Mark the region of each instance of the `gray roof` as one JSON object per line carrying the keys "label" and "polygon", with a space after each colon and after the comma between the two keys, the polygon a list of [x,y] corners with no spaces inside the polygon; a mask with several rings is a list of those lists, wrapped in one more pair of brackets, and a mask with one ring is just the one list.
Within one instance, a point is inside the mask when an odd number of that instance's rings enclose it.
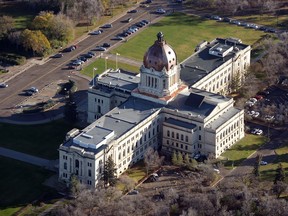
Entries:
{"label": "gray roof", "polygon": [[95,81],[96,86],[103,85],[113,89],[116,88],[126,90],[130,92],[134,89],[138,87],[138,83],[140,82],[140,77],[136,74],[131,72],[123,71],[122,70],[119,72],[111,71],[106,73],[106,74],[98,76]]}
{"label": "gray roof", "polygon": [[236,108],[232,107],[229,109],[220,116],[217,119],[210,123],[211,127],[211,129],[215,130],[229,120],[238,113],[239,113],[240,110]]}
{"label": "gray roof", "polygon": [[[115,108],[94,122],[83,130],[84,136],[80,134],[76,137],[74,139],[73,145],[80,146],[81,141],[93,141],[97,148],[99,143],[105,140],[105,137],[113,132],[113,136],[109,137],[109,138],[105,144],[108,144],[110,140],[119,138],[125,133],[130,130],[142,121],[146,119],[156,111],[160,109],[163,105],[137,98],[131,96],[128,100],[118,107]],[[86,148],[82,145],[81,147],[85,148],[88,152],[91,148]],[[88,137],[92,136],[93,138]]]}
{"label": "gray roof", "polygon": [[175,125],[180,127],[189,129],[193,129],[197,127],[195,124],[191,123],[189,123],[178,120],[172,118],[168,118],[165,122],[170,124]]}
{"label": "gray roof", "polygon": [[[187,84],[189,86],[193,85],[194,84],[208,74],[213,71],[220,66],[220,65],[234,57],[236,52],[239,52],[236,50],[242,50],[249,46],[250,45],[245,45],[241,43],[233,43],[224,39],[217,38],[217,39],[208,44],[193,55],[188,58],[185,60],[180,64],[181,68],[180,75],[181,80]],[[228,46],[232,46],[236,47],[233,51],[229,52],[224,58],[209,54],[209,49],[216,45],[219,44],[228,49]]]}

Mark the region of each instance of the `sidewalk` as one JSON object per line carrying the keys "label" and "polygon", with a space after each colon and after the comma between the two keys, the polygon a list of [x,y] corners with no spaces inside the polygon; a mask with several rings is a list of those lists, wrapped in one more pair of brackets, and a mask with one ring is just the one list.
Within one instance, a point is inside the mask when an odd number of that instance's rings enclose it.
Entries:
{"label": "sidewalk", "polygon": [[0,155],[6,157],[32,164],[38,166],[42,167],[51,171],[57,172],[56,164],[57,166],[58,164],[58,160],[49,160],[34,156],[19,152],[5,148],[0,147]]}

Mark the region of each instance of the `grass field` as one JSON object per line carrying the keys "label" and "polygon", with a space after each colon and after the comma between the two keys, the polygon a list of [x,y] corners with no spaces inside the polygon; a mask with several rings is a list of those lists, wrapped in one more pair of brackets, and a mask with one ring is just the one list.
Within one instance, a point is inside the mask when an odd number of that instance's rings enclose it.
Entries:
{"label": "grass field", "polygon": [[58,159],[58,152],[57,150],[59,146],[64,140],[66,133],[73,128],[72,126],[60,120],[61,121],[55,121],[47,124],[39,125],[31,125],[27,126],[4,124],[0,123],[1,138],[0,142],[0,146],[25,153],[48,159]]}
{"label": "grass field", "polygon": [[233,162],[233,166],[237,166],[250,155],[255,151],[263,144],[265,143],[266,139],[265,137],[250,134],[246,134],[244,138],[237,143],[230,149],[229,149],[221,155],[223,157],[228,159],[228,160],[225,164],[225,166],[231,167]]}
{"label": "grass field", "polygon": [[0,3],[0,17],[1,15],[12,16],[15,21],[15,27],[18,29],[25,29],[34,18],[37,14],[38,13],[33,12],[33,10],[23,7],[22,7],[18,5],[17,7],[13,1],[6,1],[2,3]]}
{"label": "grass field", "polygon": [[260,31],[256,31],[252,29],[248,29],[222,22],[217,22],[213,20],[205,20],[195,16],[191,16],[180,13],[176,13],[165,17],[162,20],[154,24],[152,23],[147,29],[147,27],[135,37],[130,38],[128,42],[118,47],[111,52],[114,53],[119,53],[123,56],[140,61],[142,61],[144,55],[147,50],[154,42],[157,39],[156,36],[159,31],[163,32],[164,38],[172,47],[175,50],[178,57],[178,62],[181,62],[192,54],[197,44],[204,40],[210,41],[218,37],[236,37],[241,39],[243,43],[251,45],[266,34],[266,33]]}
{"label": "grass field", "polygon": [[42,185],[42,183],[54,173],[48,171],[31,165],[26,164],[22,162],[11,159],[0,157],[0,167],[1,171],[0,186],[0,215],[11,215],[17,211],[22,207],[25,206],[38,198],[45,193],[53,193],[55,192],[51,189]]}
{"label": "grass field", "polygon": [[[281,163],[286,173],[287,173],[288,170],[288,143],[285,144],[285,145],[275,150],[277,155],[277,156],[276,160],[271,163],[267,164],[269,165],[261,166],[260,172],[261,170],[261,179],[266,180],[273,181],[275,177],[275,172],[278,167],[279,163]],[[286,177],[286,183],[288,183],[288,178]]]}
{"label": "grass field", "polygon": [[[94,73],[95,73],[94,75],[99,74],[101,74],[104,70],[105,72],[105,59],[103,58],[99,58],[101,59],[97,59],[93,62],[84,68],[83,69],[81,72],[81,73],[91,77],[93,77],[93,73],[93,68],[97,68],[96,72],[95,70]],[[118,63],[118,67],[122,69],[127,71],[139,73],[139,67],[134,66],[119,62]],[[116,60],[109,60],[108,58],[107,63],[107,68],[111,68],[115,69],[116,67]]]}

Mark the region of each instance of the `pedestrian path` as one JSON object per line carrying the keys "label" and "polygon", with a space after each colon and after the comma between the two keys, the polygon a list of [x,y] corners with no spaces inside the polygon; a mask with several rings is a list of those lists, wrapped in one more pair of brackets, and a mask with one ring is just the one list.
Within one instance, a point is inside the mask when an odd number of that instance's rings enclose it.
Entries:
{"label": "pedestrian path", "polygon": [[23,153],[5,148],[1,147],[0,148],[0,155],[6,157],[32,164],[47,169],[51,171],[56,171],[59,170],[55,167],[58,165],[58,160],[49,160],[34,156]]}

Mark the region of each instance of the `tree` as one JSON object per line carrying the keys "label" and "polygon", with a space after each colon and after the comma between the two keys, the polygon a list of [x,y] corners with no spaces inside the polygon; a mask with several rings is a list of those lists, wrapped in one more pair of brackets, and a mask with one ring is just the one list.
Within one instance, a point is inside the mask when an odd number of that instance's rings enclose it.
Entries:
{"label": "tree", "polygon": [[148,147],[144,155],[144,161],[146,169],[146,173],[148,176],[149,171],[150,171],[157,168],[161,166],[163,159],[164,158],[159,157],[159,155],[157,151],[153,151],[155,150],[151,147]]}
{"label": "tree", "polygon": [[77,175],[71,175],[70,179],[69,190],[71,196],[76,197],[80,191],[80,183],[77,177],[75,176]]}
{"label": "tree", "polygon": [[129,191],[134,188],[136,183],[135,180],[126,175],[121,175],[119,179],[122,184],[124,185],[124,189],[126,192]]}
{"label": "tree", "polygon": [[178,165],[181,165],[179,166],[183,165],[183,156],[181,152],[179,151],[178,150],[177,157]]}
{"label": "tree", "polygon": [[67,43],[73,39],[74,37],[74,25],[72,21],[66,16],[65,15],[60,13],[61,14],[54,15],[53,12],[45,11],[41,11],[39,15],[35,17],[30,27],[34,30],[41,30],[45,36],[49,39],[53,46],[57,47],[57,44],[62,43]]}
{"label": "tree", "polygon": [[279,181],[280,182],[276,182],[273,187],[273,191],[276,195],[278,199],[279,198],[283,192],[284,193],[287,189],[287,184],[285,182]]}
{"label": "tree", "polygon": [[190,159],[188,154],[185,154],[184,159],[184,161],[185,165],[189,165],[190,163]]}
{"label": "tree", "polygon": [[34,31],[28,30],[30,29],[25,29],[21,34],[21,39],[22,45],[26,51],[33,51],[34,56],[35,54],[35,53],[43,56],[51,47],[49,42],[45,35],[40,31],[38,30]]}
{"label": "tree", "polygon": [[66,101],[64,109],[64,118],[71,123],[75,123],[77,121],[78,117],[77,105],[76,104],[73,98],[73,95],[70,89],[67,99],[66,97]]}
{"label": "tree", "polygon": [[174,165],[178,165],[178,161],[176,151],[174,150],[172,154],[172,164]]}
{"label": "tree", "polygon": [[8,16],[0,16],[0,38],[4,36],[8,35],[8,34],[14,27],[14,19],[12,17]]}
{"label": "tree", "polygon": [[276,173],[274,181],[274,184],[277,184],[278,180],[279,181],[283,182],[285,179],[285,172],[283,167],[281,163],[279,163],[277,170],[276,168]]}
{"label": "tree", "polygon": [[102,176],[105,186],[115,186],[117,179],[116,173],[117,169],[116,170],[116,165],[113,160],[112,157],[112,155],[110,155],[104,165],[104,167],[103,176]]}
{"label": "tree", "polygon": [[255,164],[254,165],[253,174],[257,177],[261,176],[260,175],[260,172],[259,167],[260,169],[260,163],[262,159],[262,155],[260,154],[258,154],[256,158]]}

